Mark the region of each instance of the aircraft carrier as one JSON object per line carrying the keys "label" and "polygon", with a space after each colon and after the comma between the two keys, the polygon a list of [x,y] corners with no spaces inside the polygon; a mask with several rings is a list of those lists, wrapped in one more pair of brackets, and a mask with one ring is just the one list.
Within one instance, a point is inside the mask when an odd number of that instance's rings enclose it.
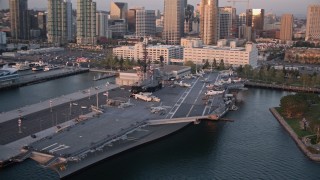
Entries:
{"label": "aircraft carrier", "polygon": [[[193,79],[184,80],[184,82],[189,83],[190,87],[185,87],[177,85],[167,85],[160,90],[153,93],[153,95],[161,99],[161,102],[147,102],[128,97],[130,96],[129,88],[118,88],[114,90],[114,98],[130,99],[131,106],[125,107],[113,106],[108,106],[100,114],[93,118],[84,121],[80,121],[76,124],[52,135],[35,142],[25,147],[25,153],[44,167],[52,169],[58,173],[61,179],[91,165],[114,155],[143,144],[160,138],[170,134],[184,127],[192,122],[197,123],[202,119],[208,118],[210,114],[221,116],[228,110],[223,94],[215,95],[209,98],[204,98],[207,90],[206,85],[203,81],[203,77],[212,82],[216,80],[218,73],[212,73],[201,77],[197,77]],[[150,108],[157,106],[165,106],[169,108],[163,112],[155,113],[151,113]]]}

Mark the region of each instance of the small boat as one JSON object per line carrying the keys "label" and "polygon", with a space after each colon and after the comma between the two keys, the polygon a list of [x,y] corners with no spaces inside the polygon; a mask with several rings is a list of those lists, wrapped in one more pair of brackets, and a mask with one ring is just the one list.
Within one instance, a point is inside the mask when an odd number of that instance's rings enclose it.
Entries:
{"label": "small boat", "polygon": [[77,103],[72,103],[72,105],[77,106],[79,104]]}
{"label": "small boat", "polygon": [[38,71],[43,70],[43,67],[41,66],[34,66],[33,68],[32,66],[32,71]]}
{"label": "small boat", "polygon": [[58,66],[50,65],[47,66],[45,66],[44,71],[48,71],[60,68]]}
{"label": "small boat", "polygon": [[86,109],[88,107],[86,106],[81,106],[82,109]]}

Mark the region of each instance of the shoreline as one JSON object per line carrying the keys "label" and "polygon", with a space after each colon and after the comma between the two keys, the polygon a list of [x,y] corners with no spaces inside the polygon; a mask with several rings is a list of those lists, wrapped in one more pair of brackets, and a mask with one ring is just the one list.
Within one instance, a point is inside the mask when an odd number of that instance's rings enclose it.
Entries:
{"label": "shoreline", "polygon": [[274,89],[288,91],[299,92],[316,93],[320,93],[320,89],[318,88],[313,88],[303,87],[293,86],[281,84],[282,85],[275,84],[271,84],[255,82],[248,81],[243,84],[247,87],[254,87],[270,89]]}
{"label": "shoreline", "polygon": [[278,121],[285,129],[288,132],[291,137],[295,142],[302,152],[310,159],[317,162],[320,162],[320,154],[314,154],[310,152],[307,148],[307,147],[299,138],[293,130],[287,123],[283,118],[277,111],[275,108],[269,108],[270,111],[273,115]]}

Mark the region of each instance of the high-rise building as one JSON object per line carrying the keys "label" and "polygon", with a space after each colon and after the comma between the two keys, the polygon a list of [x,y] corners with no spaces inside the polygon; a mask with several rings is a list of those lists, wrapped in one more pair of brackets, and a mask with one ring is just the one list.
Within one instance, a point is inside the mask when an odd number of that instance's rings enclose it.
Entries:
{"label": "high-rise building", "polygon": [[232,24],[231,12],[230,14],[227,10],[226,12],[223,7],[220,7],[219,10],[219,16],[220,20],[219,18],[220,23],[219,34],[219,39],[227,39],[229,36],[231,32],[230,32]]}
{"label": "high-rise building", "polygon": [[67,40],[69,41],[73,41],[75,38],[73,23],[73,19],[72,4],[70,0],[64,0],[66,4],[66,11],[67,9],[66,13],[68,14],[66,14],[67,30]]}
{"label": "high-rise building", "polygon": [[127,20],[128,10],[128,3],[118,2],[109,1],[111,2],[110,9],[110,19],[114,20],[123,19]]}
{"label": "high-rise building", "polygon": [[306,41],[311,40],[320,40],[320,4],[316,4],[308,6],[307,18],[306,33],[306,37],[305,39]]}
{"label": "high-rise building", "polygon": [[128,11],[128,15],[127,19],[128,23],[128,32],[131,33],[135,33],[136,25],[136,9],[129,9]]}
{"label": "high-rise building", "polygon": [[41,35],[42,38],[46,38],[47,30],[47,14],[43,12],[38,12],[38,28],[40,29]]}
{"label": "high-rise building", "polygon": [[96,33],[97,37],[107,37],[108,23],[108,13],[103,11],[101,11],[96,13]]}
{"label": "high-rise building", "polygon": [[246,25],[246,13],[240,13],[238,17],[238,26]]}
{"label": "high-rise building", "polygon": [[91,0],[77,0],[77,43],[80,44],[90,44],[95,45],[97,41],[96,34],[96,3]]}
{"label": "high-rise building", "polygon": [[200,6],[200,36],[204,43],[204,44],[209,45],[216,44],[218,40],[219,36],[219,15],[218,0],[202,0]]}
{"label": "high-rise building", "polygon": [[139,10],[144,10],[144,7],[135,7],[137,8],[132,8],[128,10],[127,20],[128,26],[128,32],[131,34],[135,34],[136,30],[136,11]]}
{"label": "high-rise building", "polygon": [[[228,28],[228,32],[227,37],[230,38],[236,38],[238,35],[238,21],[236,13],[236,8],[234,8],[230,6],[228,6],[220,8],[219,12],[221,12],[227,17],[230,17],[228,18],[227,18],[227,22],[225,22],[225,26],[226,24]],[[223,19],[221,16],[220,19],[220,29],[222,28],[221,25],[221,20]],[[221,35],[220,33],[220,37],[221,39]],[[221,34],[221,29],[220,32]]]}
{"label": "high-rise building", "polygon": [[9,0],[10,15],[11,29],[11,35],[12,39],[19,40],[17,39],[28,40],[29,38],[29,28],[30,30],[29,24],[28,5],[28,1],[26,0]]}
{"label": "high-rise building", "polygon": [[153,10],[137,10],[136,13],[136,36],[140,37],[149,36],[155,36],[156,30],[156,22],[155,11]]}
{"label": "high-rise building", "polygon": [[219,8],[220,28],[219,35],[220,35],[219,39],[233,38],[237,37],[237,32],[238,26],[237,22],[236,9],[229,6],[225,7],[221,7]]}
{"label": "high-rise building", "polygon": [[68,42],[69,41],[73,40],[72,29],[72,5],[70,1],[71,0],[48,0],[48,5],[47,26],[47,34],[48,42],[51,43],[64,44]]}
{"label": "high-rise building", "polygon": [[28,10],[29,18],[29,27],[30,31],[32,29],[38,29],[38,15],[37,11],[32,10]]}
{"label": "high-rise building", "polygon": [[192,28],[194,17],[194,6],[193,6],[189,4],[188,4],[185,11],[185,16],[184,29],[184,33],[187,33],[185,34],[192,32]]}
{"label": "high-rise building", "polygon": [[180,44],[181,37],[183,37],[184,33],[184,20],[185,14],[186,0],[164,0],[164,27],[162,35],[162,37],[166,42],[168,44],[176,45]]}
{"label": "high-rise building", "polygon": [[156,32],[159,36],[160,38],[163,31],[164,23],[164,18],[163,14],[161,15],[160,16],[160,17],[156,19]]}
{"label": "high-rise building", "polygon": [[247,9],[246,14],[246,24],[247,26],[251,26],[253,31],[261,31],[263,30],[264,22],[264,9]]}
{"label": "high-rise building", "polygon": [[291,14],[283,14],[281,18],[280,35],[280,40],[285,41],[291,41],[293,36],[293,15]]}

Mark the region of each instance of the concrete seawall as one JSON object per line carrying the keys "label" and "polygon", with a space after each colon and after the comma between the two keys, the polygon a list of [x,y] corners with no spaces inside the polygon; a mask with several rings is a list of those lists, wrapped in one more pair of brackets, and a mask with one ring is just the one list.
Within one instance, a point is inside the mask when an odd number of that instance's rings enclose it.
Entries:
{"label": "concrete seawall", "polygon": [[320,93],[320,89],[318,88],[299,87],[295,86],[282,85],[274,84],[260,83],[256,82],[252,82],[248,81],[249,82],[245,82],[245,86],[250,87],[256,87],[272,89],[287,90],[285,91],[301,92],[318,93]]}
{"label": "concrete seawall", "polygon": [[275,108],[271,108],[269,109],[274,116],[278,121],[286,130],[298,146],[304,153],[305,155],[311,159],[311,160],[320,162],[320,154],[314,154],[312,153],[308,150],[306,145],[302,142],[294,131],[287,123],[283,118],[276,110]]}

